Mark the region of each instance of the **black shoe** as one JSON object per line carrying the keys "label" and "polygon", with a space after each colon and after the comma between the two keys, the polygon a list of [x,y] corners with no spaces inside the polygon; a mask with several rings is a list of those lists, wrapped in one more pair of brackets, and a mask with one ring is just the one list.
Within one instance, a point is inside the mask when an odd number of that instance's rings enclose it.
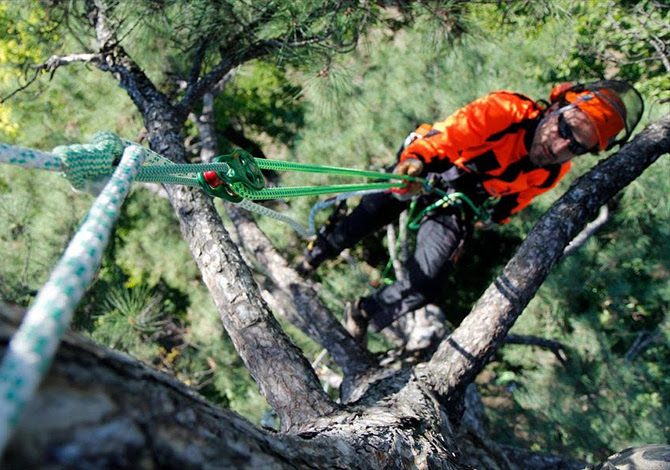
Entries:
{"label": "black shoe", "polygon": [[345,328],[358,344],[365,348],[367,345],[367,329],[369,321],[368,317],[360,307],[358,301],[354,302],[348,302],[345,311]]}
{"label": "black shoe", "polygon": [[301,257],[298,261],[294,267],[296,272],[303,277],[311,277],[315,274],[316,268],[312,265],[306,257]]}
{"label": "black shoe", "polygon": [[303,256],[299,259],[294,268],[297,272],[303,276],[313,276],[315,272],[322,263],[328,259],[336,257],[338,253],[334,250],[330,244],[325,238],[318,234],[315,240],[309,242]]}

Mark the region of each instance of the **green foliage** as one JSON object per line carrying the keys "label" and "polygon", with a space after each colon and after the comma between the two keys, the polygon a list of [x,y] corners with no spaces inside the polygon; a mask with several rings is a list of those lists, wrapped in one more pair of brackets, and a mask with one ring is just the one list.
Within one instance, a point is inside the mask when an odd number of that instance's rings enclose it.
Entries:
{"label": "green foliage", "polygon": [[0,297],[6,301],[24,305],[34,296],[37,290],[48,278],[49,273],[75,231],[91,199],[85,195],[78,196],[74,195],[63,178],[56,175],[36,170],[29,170],[1,165],[0,170],[0,256],[3,261],[0,265]]}
{"label": "green foliage", "polygon": [[638,84],[641,92],[649,99],[654,101],[670,98],[670,69],[667,47],[670,42],[670,33],[668,27],[670,23],[670,9],[658,2],[650,0],[631,2],[618,0],[607,2],[591,2],[587,1],[573,2],[573,10],[580,13],[575,20],[575,32],[574,41],[570,48],[570,54],[566,61],[558,66],[553,79],[571,79],[589,77],[601,77],[608,78],[614,76]]}
{"label": "green foliage", "polygon": [[[18,8],[7,2],[0,2],[0,67],[0,98],[13,89],[18,88],[24,75],[31,73],[29,69],[30,65],[45,60],[47,53],[45,45],[48,42],[57,42],[59,38],[52,28],[47,13],[37,1],[30,1],[22,8]],[[12,119],[12,112],[9,106],[2,103],[0,99],[0,135],[16,136],[18,128],[16,121]]]}
{"label": "green foliage", "polygon": [[117,239],[115,261],[129,276],[128,284],[134,285],[146,282],[154,285],[161,279],[187,293],[200,274],[180,234],[178,222],[169,203],[146,190],[139,190],[132,193],[123,207],[123,215],[117,224],[115,235]]}
{"label": "green foliage", "polygon": [[225,136],[228,128],[232,127],[240,132],[250,132],[254,135],[265,134],[283,144],[290,144],[296,133],[304,124],[302,107],[298,100],[300,89],[289,81],[284,70],[271,64],[262,62],[255,62],[239,69],[234,79],[216,99],[215,116],[217,130]]}
{"label": "green foliage", "polygon": [[[353,55],[333,56],[351,45],[365,24],[382,11],[355,7],[337,9],[348,2],[265,2],[257,7],[242,1],[108,1],[126,49],[163,91],[177,98],[184,90],[177,85],[192,73],[192,58],[203,54],[202,74],[210,71],[221,55],[256,57],[273,48],[272,60],[246,63],[216,100],[216,125],[221,134],[231,127],[258,143],[274,158],[279,151],[294,160],[378,170],[392,163],[400,142],[418,123],[434,121],[492,89],[507,88],[541,99],[556,79],[578,79],[615,74],[633,80],[653,105],[645,120],[667,113],[659,101],[669,89],[667,77],[649,46],[652,34],[667,42],[667,9],[656,9],[656,2],[499,2],[491,4],[452,2],[416,2],[387,15],[385,25],[367,33]],[[630,445],[668,440],[670,383],[667,361],[670,335],[667,307],[670,303],[668,160],[661,158],[612,205],[612,220],[577,253],[559,264],[517,324],[514,331],[560,340],[569,348],[571,360],[564,368],[545,350],[530,354],[525,346],[505,347],[489,371],[495,377],[483,386],[496,439],[513,444],[597,460]],[[226,335],[167,203],[145,191],[135,191],[127,201],[102,268],[77,314],[75,327],[97,339],[171,373],[213,401],[228,406],[257,422],[266,406]],[[62,178],[4,166],[0,171],[0,285],[2,299],[26,305],[45,279],[91,202],[90,196],[72,193]],[[133,140],[143,126],[129,98],[108,75],[73,64],[46,81],[46,75],[0,108],[0,138],[43,149],[69,142],[82,141],[96,130],[111,129]],[[55,53],[84,50],[91,39],[91,29],[74,20],[66,24],[71,30],[46,28],[67,8],[80,13],[84,2],[54,2],[61,9],[44,11],[36,1],[21,9],[0,4],[0,95],[5,96],[16,87],[17,73]],[[559,189],[539,199],[510,224],[492,233],[477,233],[446,291],[453,293],[443,304],[456,324],[538,217],[570,183],[566,179]],[[385,248],[377,239],[351,250],[353,256],[371,261],[354,268],[338,259],[320,269],[321,297],[337,316],[347,302],[370,292],[369,278],[378,279]],[[284,226],[262,218],[259,222],[289,259],[298,256],[304,244]],[[283,325],[311,360],[321,349],[289,325]],[[323,183],[321,176],[286,174],[283,184]],[[333,33],[326,43],[303,49],[291,46],[311,36]],[[312,198],[294,201],[290,213],[305,222]],[[585,158],[576,163],[576,175],[586,170],[593,161]],[[390,346],[375,336],[370,348],[377,352]],[[410,18],[416,26],[400,30]],[[420,15],[431,8],[430,19]]]}

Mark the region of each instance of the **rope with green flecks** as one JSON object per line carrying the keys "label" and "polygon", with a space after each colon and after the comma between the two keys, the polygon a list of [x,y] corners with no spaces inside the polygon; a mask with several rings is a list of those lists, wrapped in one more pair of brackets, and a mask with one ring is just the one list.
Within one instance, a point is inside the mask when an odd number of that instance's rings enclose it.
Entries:
{"label": "rope with green flecks", "polygon": [[[49,365],[62,336],[69,325],[73,312],[98,268],[114,223],[133,180],[185,185],[204,188],[201,179],[192,175],[210,171],[228,175],[230,194],[243,208],[286,222],[304,237],[313,233],[288,217],[243,198],[259,200],[314,195],[384,190],[403,187],[407,182],[421,182],[425,188],[445,197],[446,193],[432,187],[422,178],[363,170],[243,157],[240,162],[232,160],[200,164],[176,164],[158,154],[110,133],[98,133],[90,144],[55,147],[52,154],[0,143],[0,162],[53,171],[62,171],[75,189],[84,190],[104,184],[104,188],[94,203],[81,227],[69,245],[47,282],[40,291],[19,329],[10,342],[0,367],[0,455],[18,420],[21,411],[34,393]],[[265,188],[258,169],[287,170],[379,179],[386,182],[316,186]],[[245,175],[235,175],[241,170],[252,172]],[[466,198],[475,213],[477,208]]]}
{"label": "rope with green flecks", "polygon": [[8,144],[0,143],[0,163],[7,163],[21,166],[27,168],[33,168],[54,171],[62,171],[62,166],[61,159],[52,154],[32,149],[14,146]]}
{"label": "rope with green flecks", "polygon": [[[0,453],[4,449],[24,407],[31,398],[52,361],[59,342],[70,323],[73,312],[98,268],[112,229],[128,191],[145,158],[145,150],[137,146],[130,146],[123,150],[123,145],[108,136],[98,140],[100,151],[112,149],[119,152],[110,156],[123,154],[120,163],[107,184],[90,209],[83,224],[71,242],[46,283],[40,291],[18,330],[12,338],[0,366]],[[60,148],[57,153],[67,161],[82,152],[93,151],[89,149],[73,148],[71,154],[67,148]]]}

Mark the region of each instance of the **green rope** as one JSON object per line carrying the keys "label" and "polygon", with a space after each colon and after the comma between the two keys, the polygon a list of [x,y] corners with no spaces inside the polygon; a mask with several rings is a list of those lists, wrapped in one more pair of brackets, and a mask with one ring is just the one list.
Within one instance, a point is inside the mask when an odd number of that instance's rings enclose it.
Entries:
{"label": "green rope", "polygon": [[113,173],[117,156],[121,155],[125,146],[123,141],[117,136],[110,132],[100,132],[95,135],[90,144],[63,146],[58,146],[51,152],[60,158],[65,175],[73,187],[78,190],[85,190],[89,183],[109,176]]}
{"label": "green rope", "polygon": [[[209,195],[238,203],[244,199],[261,200],[326,195],[347,192],[375,190],[402,189],[408,182],[421,183],[427,191],[439,194],[443,198],[427,208],[411,223],[410,228],[417,229],[423,215],[443,204],[453,203],[452,198],[459,198],[471,208],[478,218],[481,214],[480,209],[466,196],[461,193],[450,195],[434,187],[426,179],[415,176],[331,166],[256,158],[239,149],[230,154],[217,157],[214,162],[195,164],[176,164],[155,152],[145,148],[146,160],[137,177],[137,181],[184,185],[201,188]],[[97,133],[90,144],[54,148],[53,154],[61,160],[64,173],[75,189],[85,190],[98,182],[105,181],[113,171],[116,162],[115,157],[124,147],[135,144],[108,132]],[[371,178],[388,182],[266,188],[260,169],[279,171],[294,171],[353,177]],[[221,183],[218,187],[211,187],[204,177],[206,172],[215,172]],[[15,152],[3,158],[16,159]]]}
{"label": "green rope", "polygon": [[299,223],[291,217],[245,199],[240,202],[238,206],[251,212],[253,212],[263,216],[268,217],[287,224],[300,236],[304,238],[308,238],[314,235],[315,232]]}
{"label": "green rope", "polygon": [[[214,171],[228,184],[233,192],[243,198],[254,200],[262,200],[331,194],[345,191],[378,190],[404,187],[404,183],[368,183],[295,187],[283,187],[258,189],[258,185],[253,189],[243,182],[231,182],[228,175],[235,174],[230,165],[225,162],[212,162],[214,163],[191,164],[145,165],[138,176],[137,181],[196,185],[196,180],[175,179],[174,174],[195,173],[199,174],[210,171]],[[346,168],[280,161],[256,158],[252,160],[259,169],[278,170],[283,171],[288,170],[344,176],[354,176],[387,180],[404,180],[414,182],[423,182],[423,179],[412,176]],[[208,183],[199,182],[201,186]]]}
{"label": "green rope", "polygon": [[364,183],[362,184],[349,184],[318,186],[290,187],[267,188],[260,190],[250,190],[239,183],[232,185],[234,191],[241,196],[253,200],[264,200],[282,198],[287,198],[331,194],[345,192],[368,190],[383,190],[403,187],[404,183]]}
{"label": "green rope", "polygon": [[143,173],[139,173],[141,174],[136,178],[136,181],[141,182],[150,182],[170,184],[176,184],[194,187],[201,187],[200,182],[196,178],[187,176],[181,176],[168,174],[160,176],[160,178],[155,178],[147,175]]}
{"label": "green rope", "polygon": [[[254,158],[254,160],[259,169],[265,169],[279,171],[296,171],[325,174],[347,176],[354,176],[390,180],[395,179],[406,180],[412,182],[424,182],[422,178],[412,176],[381,172],[338,167],[327,166]],[[213,163],[188,164],[152,165],[143,165],[140,176],[147,181],[162,182],[157,180],[163,176],[180,173],[199,173],[209,171],[214,171],[226,173],[230,170],[230,166],[224,162],[211,162]]]}
{"label": "green rope", "polygon": [[439,200],[424,208],[415,218],[408,221],[408,227],[412,230],[418,230],[422,220],[425,215],[438,208],[454,204],[461,205],[463,202],[468,205],[475,215],[475,219],[485,220],[489,214],[484,209],[477,206],[468,196],[461,192],[447,193],[437,188],[433,188],[433,191],[442,196]]}
{"label": "green rope", "polygon": [[396,179],[404,180],[410,182],[425,182],[423,178],[407,175],[402,175],[391,173],[364,170],[347,168],[330,166],[291,162],[266,159],[256,158],[254,160],[258,168],[279,171],[294,171],[346,176],[353,176],[391,180]]}

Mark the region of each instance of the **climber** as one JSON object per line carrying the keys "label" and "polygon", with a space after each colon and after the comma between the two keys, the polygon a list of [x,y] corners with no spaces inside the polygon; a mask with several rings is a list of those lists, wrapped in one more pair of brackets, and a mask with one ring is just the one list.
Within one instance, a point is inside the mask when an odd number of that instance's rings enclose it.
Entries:
{"label": "climber", "polygon": [[[446,278],[472,228],[503,224],[529,204],[534,197],[555,187],[570,169],[570,160],[577,156],[607,150],[626,141],[642,116],[643,104],[640,94],[629,84],[614,79],[585,84],[562,83],[551,90],[549,103],[543,100],[535,101],[521,94],[505,91],[496,91],[474,101],[432,125],[423,124],[407,137],[399,153],[394,173],[427,177],[448,192],[461,192],[480,207],[489,206],[489,221],[475,220],[474,212],[465,205],[452,204],[429,212],[424,216],[417,235],[415,251],[406,264],[408,276],[350,304],[346,313],[346,329],[363,345],[369,323],[377,332],[401,316],[439,299],[443,294]],[[297,266],[299,272],[309,275],[324,262],[397,218],[408,206],[413,196],[424,208],[439,198],[432,194],[422,194],[422,184],[409,183],[402,189],[365,196],[350,214],[321,230]]]}

